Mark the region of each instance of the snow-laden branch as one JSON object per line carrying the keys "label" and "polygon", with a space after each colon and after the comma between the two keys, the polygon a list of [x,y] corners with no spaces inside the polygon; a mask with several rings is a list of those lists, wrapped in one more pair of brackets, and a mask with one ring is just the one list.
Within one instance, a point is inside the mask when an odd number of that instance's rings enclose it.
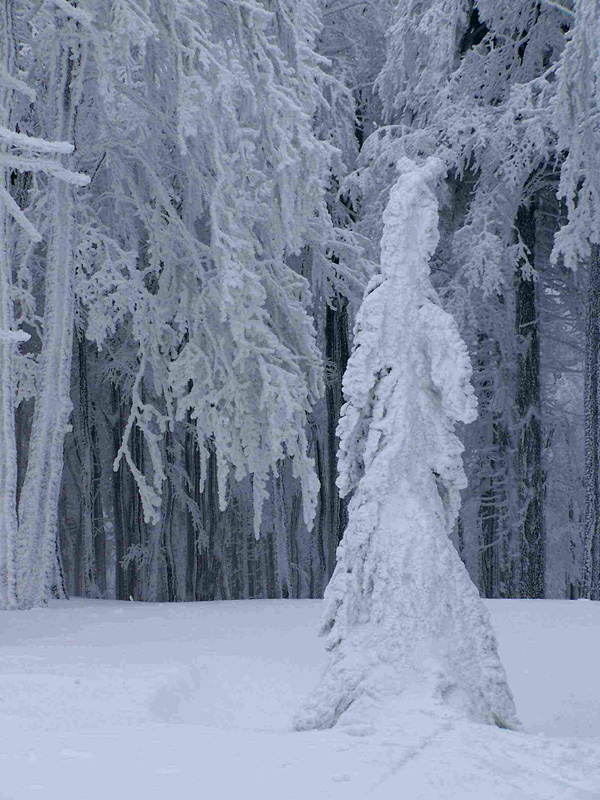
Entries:
{"label": "snow-laden branch", "polygon": [[30,239],[36,242],[40,242],[42,238],[40,234],[23,212],[7,190],[0,184],[0,202],[4,203],[8,212],[22,229],[26,232]]}
{"label": "snow-laden branch", "polygon": [[366,0],[356,0],[355,2],[351,2],[346,5],[333,8],[327,8],[323,13],[324,18],[331,15],[341,13],[352,8],[361,6],[365,7],[367,4]]}
{"label": "snow-laden branch", "polygon": [[13,131],[1,125],[0,126],[0,141],[10,145],[25,149],[33,150],[40,153],[68,155],[74,152],[74,145],[68,142],[55,141],[55,142],[33,137]]}
{"label": "snow-laden branch", "polygon": [[30,102],[35,102],[36,98],[36,92],[24,82],[6,73],[0,67],[0,85],[12,90],[17,91],[29,98]]}
{"label": "snow-laden branch", "polygon": [[89,176],[68,170],[63,167],[58,162],[33,158],[29,158],[7,154],[0,154],[0,166],[4,166],[24,172],[44,172],[69,184],[76,186],[83,187],[89,184],[90,180]]}
{"label": "snow-laden branch", "polygon": [[575,15],[574,11],[553,0],[542,0],[545,4],[562,12],[570,16],[574,17]]}
{"label": "snow-laden branch", "polygon": [[271,22],[273,18],[273,13],[267,10],[255,2],[250,2],[247,0],[221,0],[222,3],[228,7],[241,9],[253,15],[256,19],[261,21],[263,24],[267,24]]}
{"label": "snow-laden branch", "polygon": [[12,331],[8,330],[0,329],[0,342],[5,342],[19,344],[27,341],[31,338],[29,334],[23,331]]}
{"label": "snow-laden branch", "polygon": [[91,25],[93,21],[92,15],[88,12],[72,5],[66,0],[46,0],[47,3],[56,7],[56,8],[67,16],[84,25]]}

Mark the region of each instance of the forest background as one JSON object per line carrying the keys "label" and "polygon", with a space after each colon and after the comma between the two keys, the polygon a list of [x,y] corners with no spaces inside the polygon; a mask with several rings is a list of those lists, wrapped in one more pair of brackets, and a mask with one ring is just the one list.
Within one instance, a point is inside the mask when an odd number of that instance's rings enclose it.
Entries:
{"label": "forest background", "polygon": [[0,606],[31,607],[53,595],[165,601],[321,596],[335,566],[336,549],[347,522],[347,504],[336,487],[337,426],[355,315],[378,262],[383,216],[400,158],[438,157],[445,167],[440,240],[432,265],[432,280],[442,305],[456,318],[472,359],[479,416],[460,431],[468,480],[453,542],[484,597],[600,597],[600,451],[598,365],[600,341],[600,2],[534,0],[179,0],[0,0],[0,223]]}

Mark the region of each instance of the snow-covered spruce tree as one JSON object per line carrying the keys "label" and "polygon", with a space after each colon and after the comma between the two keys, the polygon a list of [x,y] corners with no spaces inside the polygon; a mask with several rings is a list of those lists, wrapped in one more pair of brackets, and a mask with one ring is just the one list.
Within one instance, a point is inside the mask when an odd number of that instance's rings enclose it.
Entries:
{"label": "snow-covered spruce tree", "polygon": [[454,432],[455,422],[471,422],[476,416],[476,402],[470,382],[471,364],[454,320],[439,305],[430,280],[430,262],[439,241],[436,188],[445,173],[441,161],[431,158],[421,165],[403,157],[384,217],[380,272],[371,280],[358,317],[353,351],[344,380],[345,404],[340,422],[340,488],[343,494],[355,491],[349,506],[349,523],[338,552],[337,568],[327,589],[323,629],[331,656],[321,683],[296,720],[297,729],[329,728],[339,722],[373,722],[379,713],[393,716],[398,696],[418,706],[436,703],[453,706],[473,719],[506,727],[517,726],[514,705],[486,611],[448,535],[456,520],[465,479],[461,458],[462,446]]}
{"label": "snow-covered spruce tree", "polygon": [[575,24],[561,60],[554,118],[559,139],[558,146],[566,155],[561,171],[559,194],[566,202],[568,218],[567,223],[557,234],[553,256],[557,260],[561,255],[568,266],[575,270],[580,264],[588,268],[588,289],[586,319],[585,389],[584,405],[585,421],[585,470],[586,504],[583,554],[582,589],[584,597],[600,600],[600,4],[599,0],[576,0],[574,11]]}

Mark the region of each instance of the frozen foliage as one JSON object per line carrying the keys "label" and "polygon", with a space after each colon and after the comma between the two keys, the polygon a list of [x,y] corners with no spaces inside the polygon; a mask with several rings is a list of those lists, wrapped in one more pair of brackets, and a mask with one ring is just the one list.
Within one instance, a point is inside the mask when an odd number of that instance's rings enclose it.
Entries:
{"label": "frozen foliage", "polygon": [[[363,231],[373,239],[380,238],[381,211],[392,180],[390,165],[402,154],[439,156],[448,167],[441,231],[442,238],[432,271],[443,305],[455,315],[476,367],[474,383],[481,415],[466,433],[468,487],[454,538],[469,569],[487,596],[543,596],[547,571],[556,593],[557,580],[577,596],[581,545],[578,511],[582,498],[582,459],[572,456],[578,446],[576,436],[559,457],[559,439],[569,426],[569,410],[554,391],[557,375],[576,381],[573,371],[580,369],[581,301],[574,280],[549,259],[553,237],[563,218],[556,192],[563,159],[573,140],[573,126],[565,126],[558,153],[555,100],[561,81],[556,79],[573,14],[558,4],[533,0],[480,0],[469,4],[425,2],[397,4],[397,23],[390,31],[387,61],[378,81],[387,124],[364,144],[355,181],[364,195]],[[546,545],[546,529],[555,543],[569,541],[569,559]],[[412,80],[408,78],[412,63],[425,65]],[[558,485],[564,500],[554,503]],[[581,242],[581,230],[570,242]]]}
{"label": "frozen foliage", "polygon": [[470,423],[476,416],[476,403],[470,382],[471,364],[454,320],[440,307],[430,279],[430,262],[439,241],[436,188],[445,173],[440,160],[430,159],[421,166],[402,158],[384,217],[380,272],[370,282],[357,321],[354,349],[344,379],[345,404],[340,423],[340,490],[345,494],[355,491],[349,506],[349,523],[339,548],[336,571],[327,589],[323,627],[331,657],[321,683],[296,720],[298,729],[331,727],[341,719],[346,724],[370,723],[381,708],[393,716],[396,697],[406,693],[458,707],[472,718],[510,728],[517,724],[513,703],[486,610],[448,536],[456,520],[465,479],[461,458],[462,446],[454,432],[456,422]]}
{"label": "frozen foliage", "polygon": [[[308,309],[311,299],[308,282],[292,265],[308,246],[322,247],[323,238],[335,238],[324,200],[333,149],[314,135],[310,122],[322,103],[319,59],[313,49],[318,23],[315,0],[216,4],[209,2],[171,4],[154,0],[142,10],[135,4],[115,2],[96,10],[102,33],[94,55],[100,71],[97,90],[107,116],[99,122],[109,155],[98,154],[110,204],[99,203],[96,212],[102,226],[112,230],[118,250],[135,252],[133,271],[124,259],[122,277],[107,259],[102,283],[92,274],[81,285],[99,343],[111,332],[110,314],[130,316],[137,352],[131,412],[114,469],[124,460],[137,479],[147,521],[158,522],[165,473],[161,448],[165,433],[177,421],[192,420],[197,430],[204,481],[211,448],[218,465],[220,509],[227,507],[228,477],[252,479],[256,532],[271,475],[287,457],[303,487],[305,519],[312,522],[318,488],[304,430],[308,412],[322,390],[320,358]],[[135,462],[131,440],[134,426],[142,433],[149,458],[145,471]],[[112,219],[114,202],[125,218],[115,226]]]}
{"label": "frozen foliage", "polygon": [[[579,596],[597,567],[600,516],[589,503],[583,523],[584,494],[598,498],[595,415],[600,281],[591,278],[598,256],[597,3],[568,0],[251,0],[5,0],[0,27],[0,184],[2,280],[0,336],[4,521],[0,552],[14,585],[15,486],[26,486],[20,508],[23,604],[39,602],[62,586],[57,562],[62,556],[67,590],[77,594],[155,599],[320,596],[332,572],[348,505],[336,489],[336,432],[355,310],[379,258],[384,216],[399,157],[439,157],[447,169],[441,193],[440,241],[430,267],[440,304],[455,317],[471,357],[480,417],[464,431],[468,485],[452,536],[481,591],[489,596]],[[15,328],[27,331],[29,342],[18,345]],[[16,403],[16,453],[11,431]],[[586,434],[580,421],[585,393]]]}
{"label": "frozen foliage", "polygon": [[409,0],[398,5],[394,21],[388,33],[387,59],[378,79],[378,85],[388,119],[396,121],[396,114],[408,126],[416,116],[426,118],[437,109],[440,86],[445,82],[458,63],[460,41],[467,27],[471,4],[470,0],[443,0],[436,2],[423,2],[419,0]]}
{"label": "frozen foliage", "polygon": [[567,154],[561,169],[559,195],[565,201],[568,212],[568,222],[557,234],[553,257],[562,256],[569,267],[576,268],[580,262],[589,260],[591,243],[600,244],[600,145],[598,139],[600,132],[600,38],[598,34],[600,23],[600,4],[595,0],[578,0],[575,7],[576,23],[565,49],[558,73],[558,88],[554,108],[554,119],[558,137],[558,149]]}
{"label": "frozen foliage", "polygon": [[[318,1],[172,2],[165,0],[90,0],[77,4],[56,0],[16,15],[20,48],[3,39],[10,53],[19,52],[19,64],[5,65],[1,74],[8,95],[31,84],[38,101],[34,108],[12,102],[13,119],[0,119],[0,167],[28,173],[19,196],[0,185],[0,198],[37,248],[17,237],[23,308],[40,350],[36,371],[24,369],[20,396],[36,397],[20,510],[20,581],[26,606],[42,602],[59,583],[56,572],[58,506],[64,444],[72,408],[70,380],[74,329],[105,350],[112,383],[124,392],[122,436],[112,460],[115,473],[133,475],[151,537],[135,547],[130,556],[160,563],[164,488],[173,477],[169,461],[175,429],[192,432],[198,455],[198,493],[202,493],[211,463],[218,480],[216,513],[225,511],[230,497],[230,479],[248,484],[257,536],[269,487],[286,468],[300,487],[305,523],[312,525],[319,487],[307,434],[308,416],[323,390],[322,367],[311,310],[310,264],[315,265],[315,286],[328,270],[339,283],[346,272],[343,259],[358,258],[356,242],[333,224],[328,207],[331,162],[338,152],[313,130],[313,120],[325,109],[323,61],[315,50],[320,25]],[[190,503],[195,538],[202,538],[197,503]],[[86,538],[84,561],[92,559],[91,537]],[[90,188],[76,197],[70,185]],[[68,171],[71,161],[87,175]],[[21,209],[27,203],[35,225]],[[190,489],[179,479],[180,496]],[[14,31],[10,19],[0,33]],[[84,586],[91,586],[86,565]]]}

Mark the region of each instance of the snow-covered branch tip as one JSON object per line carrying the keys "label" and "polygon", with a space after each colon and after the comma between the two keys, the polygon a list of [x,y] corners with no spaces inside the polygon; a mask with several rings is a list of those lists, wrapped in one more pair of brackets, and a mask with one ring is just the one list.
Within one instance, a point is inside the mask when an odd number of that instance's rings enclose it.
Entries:
{"label": "snow-covered branch tip", "polygon": [[7,210],[14,220],[25,232],[32,241],[36,242],[40,242],[42,238],[39,232],[30,221],[10,194],[1,184],[0,186],[0,203],[4,203]]}
{"label": "snow-covered branch tip", "polygon": [[40,153],[67,155],[74,153],[74,146],[71,142],[57,141],[49,141],[44,139],[33,137],[13,131],[5,127],[0,125],[0,141],[13,146],[23,149],[33,150]]}
{"label": "snow-covered branch tip", "polygon": [[93,21],[92,15],[88,12],[70,4],[67,0],[47,0],[45,1],[60,11],[77,22],[84,25],[91,25]]}
{"label": "snow-covered branch tip", "polygon": [[570,16],[575,17],[574,11],[553,0],[542,0],[542,2],[549,6],[558,10]]}
{"label": "snow-covered branch tip", "polygon": [[12,331],[8,330],[0,329],[0,342],[12,343],[19,344],[27,341],[31,338],[29,334],[24,331]]}
{"label": "snow-covered branch tip", "polygon": [[11,90],[17,91],[26,96],[31,102],[35,102],[37,98],[36,92],[23,81],[8,74],[0,68],[0,85]]}
{"label": "snow-covered branch tip", "polygon": [[36,158],[29,158],[7,154],[0,154],[0,166],[4,165],[9,168],[24,172],[43,172],[64,182],[75,186],[82,187],[87,186],[90,182],[90,178],[87,174],[72,171],[64,168],[59,162],[51,160],[44,160]]}

